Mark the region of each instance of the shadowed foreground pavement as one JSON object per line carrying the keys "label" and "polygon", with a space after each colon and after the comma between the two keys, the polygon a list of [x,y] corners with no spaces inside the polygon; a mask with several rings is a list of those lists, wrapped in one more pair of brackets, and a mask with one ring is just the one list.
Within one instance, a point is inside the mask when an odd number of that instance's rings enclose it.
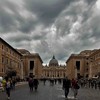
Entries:
{"label": "shadowed foreground pavement", "polygon": [[[50,86],[49,82],[46,83],[46,85],[43,85],[42,81],[41,83],[40,81],[39,86],[37,92],[33,91],[34,92],[30,92],[28,85],[29,84],[25,84],[17,86],[16,89],[11,91],[11,100],[65,100],[64,95],[64,91],[62,89],[62,85],[58,84],[54,85],[55,86]],[[98,90],[86,88],[82,88],[84,89],[79,89],[78,100],[100,100],[100,90],[96,89]],[[0,92],[0,100],[6,100],[6,96],[5,92]],[[74,100],[73,97],[73,93],[71,89],[70,88],[69,99],[67,100]]]}

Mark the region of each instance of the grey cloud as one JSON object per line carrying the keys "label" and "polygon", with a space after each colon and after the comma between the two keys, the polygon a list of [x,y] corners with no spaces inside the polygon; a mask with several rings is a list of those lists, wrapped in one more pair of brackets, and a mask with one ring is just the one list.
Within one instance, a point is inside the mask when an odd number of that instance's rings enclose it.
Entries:
{"label": "grey cloud", "polygon": [[[34,49],[35,49],[35,51],[39,53],[41,57],[44,61],[44,63],[48,63],[48,60],[51,59],[52,54],[53,55],[51,51],[50,46],[48,42],[44,40],[40,40],[40,41]],[[40,52],[41,52],[41,53],[40,54]]]}
{"label": "grey cloud", "polygon": [[[98,13],[99,10],[96,9],[95,4],[97,0],[23,0],[24,4],[21,9],[21,12],[19,6],[14,3],[14,4],[5,0],[4,1],[0,1],[0,30],[3,34],[0,33],[1,37],[4,37],[13,47],[18,48],[24,48],[32,52],[36,52],[40,54],[40,55],[43,60],[43,62],[48,63],[52,57],[53,53],[59,61],[64,62],[65,62],[68,57],[69,57],[71,53],[78,53],[83,50],[88,49],[95,49],[95,47],[98,47],[100,39],[99,40],[100,34],[100,14]],[[27,11],[28,13],[28,17],[23,15],[23,11]],[[12,11],[12,13],[7,12],[4,8],[6,7]],[[32,17],[35,16],[36,18]]]}
{"label": "grey cloud", "polygon": [[85,0],[89,5],[96,2],[98,0]]}
{"label": "grey cloud", "polygon": [[[64,58],[65,57],[66,57],[66,55],[64,56],[61,52],[67,53],[68,54],[72,52],[76,53],[82,50],[83,48],[83,50],[89,48],[87,49],[94,47],[94,46],[100,39],[97,39],[97,37],[99,38],[100,36],[99,31],[100,33],[99,26],[100,26],[99,23],[100,23],[99,20],[100,18],[99,17],[100,15],[92,16],[96,14],[93,12],[95,8],[92,7],[95,5],[96,1],[91,3],[91,4],[88,3],[84,0],[84,2],[79,5],[79,3],[77,2],[71,3],[70,6],[65,9],[58,18],[55,23],[56,24],[54,24],[57,29],[56,34],[57,38],[56,39],[58,38],[59,40],[62,36],[63,39],[62,40],[66,37],[66,43],[63,42],[64,47],[63,47],[64,49],[59,52],[61,53],[57,55],[59,56],[57,57],[61,57],[60,59]],[[74,35],[78,37],[73,41],[73,38],[76,38],[74,37],[70,38],[70,39],[67,38],[68,36],[68,34],[72,34],[71,31],[73,29],[73,25],[77,22],[79,23],[79,27],[77,30],[77,27],[72,31]],[[60,47],[57,47],[57,44],[56,47],[53,49],[59,48],[60,50]],[[80,17],[82,19],[79,19],[79,15]],[[79,0],[80,3],[81,0]],[[59,44],[59,43],[60,42],[56,43]],[[58,53],[58,51],[56,52]]]}
{"label": "grey cloud", "polygon": [[9,32],[9,31],[14,29],[14,27],[13,27],[15,24],[16,23],[12,20],[14,20],[11,15],[7,14],[9,13],[4,12],[2,8],[0,8],[0,30],[1,34],[3,32]]}
{"label": "grey cloud", "polygon": [[31,41],[31,39],[30,35],[21,34],[15,33],[17,35],[12,35],[7,38],[8,41],[13,42],[19,42],[20,43],[22,41],[29,41],[27,42]]}
{"label": "grey cloud", "polygon": [[71,1],[72,3],[72,0],[49,0],[51,1],[43,0],[39,1],[41,0],[27,0],[29,1],[26,0],[26,5],[27,9],[28,9],[32,12],[38,15],[39,20],[40,22],[45,24],[48,25],[51,23],[53,23],[55,19],[61,12],[66,6],[70,4]]}
{"label": "grey cloud", "polygon": [[31,39],[38,40],[45,40],[46,38],[47,33],[48,34],[46,30],[44,29],[46,28],[42,28],[37,30],[36,29],[32,32]]}
{"label": "grey cloud", "polygon": [[100,35],[100,15],[99,15],[95,16],[95,17],[90,20],[92,20],[90,24],[90,28],[91,27],[93,32],[93,36],[94,36],[99,39]]}
{"label": "grey cloud", "polygon": [[[37,22],[37,20],[31,17],[31,14],[29,20],[27,17],[27,19],[20,15],[20,10],[19,6],[11,2],[4,0],[5,1],[0,1],[1,2],[0,6],[1,4],[0,9],[0,31],[1,33],[10,32],[14,32],[19,30],[20,31],[24,33],[28,33],[32,31],[37,24],[36,20]],[[24,6],[22,10],[26,10],[24,8]],[[11,13],[9,11],[10,9]],[[22,11],[21,13],[23,13]]]}
{"label": "grey cloud", "polygon": [[14,42],[10,44],[12,44],[14,48],[21,49],[25,49],[29,51],[30,52],[34,51],[33,50],[31,47],[31,43],[28,41],[23,41],[19,43]]}
{"label": "grey cloud", "polygon": [[34,36],[32,36],[32,39],[37,40],[43,40],[45,38],[45,34],[34,34]]}
{"label": "grey cloud", "polygon": [[20,25],[18,29],[20,31],[24,33],[28,33],[32,31],[32,29],[33,31],[36,25],[37,25],[36,21],[35,21],[32,19],[25,19],[27,20],[22,20],[20,23]]}
{"label": "grey cloud", "polygon": [[17,6],[12,3],[7,1],[8,0],[2,0],[4,1],[0,0],[0,28],[1,26],[0,31],[1,33],[10,32],[11,31],[15,31],[16,24],[15,20],[17,20],[13,17],[15,16],[6,11],[6,9],[10,9],[13,13],[18,13],[17,9],[19,9],[15,7]]}

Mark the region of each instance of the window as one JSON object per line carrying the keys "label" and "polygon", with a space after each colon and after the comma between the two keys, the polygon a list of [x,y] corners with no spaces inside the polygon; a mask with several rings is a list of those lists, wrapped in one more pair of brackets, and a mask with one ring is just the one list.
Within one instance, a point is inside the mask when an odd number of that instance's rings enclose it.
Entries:
{"label": "window", "polygon": [[88,63],[87,64],[88,66]]}
{"label": "window", "polygon": [[3,46],[2,44],[2,48],[3,50]]}
{"label": "window", "polygon": [[80,61],[76,61],[76,69],[79,70],[80,70]]}
{"label": "window", "polygon": [[2,71],[3,73],[3,69],[2,67]]}
{"label": "window", "polygon": [[77,78],[80,79],[81,75],[80,77],[80,73],[77,73]]}
{"label": "window", "polygon": [[89,59],[87,58],[86,58],[87,60]]}
{"label": "window", "polygon": [[6,50],[8,53],[8,48],[6,46]]}
{"label": "window", "polygon": [[8,64],[8,59],[6,59],[6,63]]}
{"label": "window", "polygon": [[30,70],[33,70],[34,66],[34,61],[30,61]]}
{"label": "window", "polygon": [[4,63],[4,58],[2,56],[2,63]]}

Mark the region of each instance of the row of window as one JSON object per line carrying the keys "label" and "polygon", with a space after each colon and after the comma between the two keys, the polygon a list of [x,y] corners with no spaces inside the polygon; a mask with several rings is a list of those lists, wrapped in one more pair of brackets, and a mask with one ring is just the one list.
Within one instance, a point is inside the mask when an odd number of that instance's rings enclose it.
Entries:
{"label": "row of window", "polygon": [[8,66],[13,67],[18,66],[19,69],[21,65],[20,63],[16,63],[16,62],[10,59],[2,57],[2,64],[4,64],[6,66],[10,65]]}
{"label": "row of window", "polygon": [[5,51],[5,52],[10,54],[14,56],[19,58],[20,60],[20,56],[13,51],[11,49],[4,45],[2,45],[2,50]]}
{"label": "row of window", "polygon": [[52,74],[46,73],[43,75],[47,77],[53,77],[51,76],[56,77],[58,77],[63,76],[64,78],[65,74],[64,72],[62,75],[58,73],[56,76],[56,74]]}
{"label": "row of window", "polygon": [[97,54],[90,58],[90,61],[93,61],[99,58],[100,58],[100,53]]}

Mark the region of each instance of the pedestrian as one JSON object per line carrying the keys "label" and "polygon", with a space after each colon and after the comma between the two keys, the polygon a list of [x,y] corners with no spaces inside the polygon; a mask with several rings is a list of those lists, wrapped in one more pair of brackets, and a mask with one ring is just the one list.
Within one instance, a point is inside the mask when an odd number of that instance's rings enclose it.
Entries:
{"label": "pedestrian", "polygon": [[6,82],[6,89],[7,99],[9,100],[10,98],[10,91],[11,87],[9,86],[11,86],[10,81],[7,77]]}
{"label": "pedestrian", "polygon": [[100,82],[99,80],[98,85],[99,91],[100,89]]}
{"label": "pedestrian", "polygon": [[39,83],[39,82],[37,78],[34,78],[34,87],[35,91],[37,91]]}
{"label": "pedestrian", "polygon": [[43,82],[45,86],[46,80],[46,78],[43,78]]}
{"label": "pedestrian", "polygon": [[33,78],[30,77],[28,82],[30,90],[30,91],[34,91],[33,90],[34,83]]}
{"label": "pedestrian", "polygon": [[15,86],[16,82],[15,77],[12,81],[13,89],[15,89]]}
{"label": "pedestrian", "polygon": [[69,89],[71,85],[71,83],[69,79],[67,78],[69,77],[65,77],[63,80],[63,89],[65,94],[65,98],[68,98],[69,90]]}
{"label": "pedestrian", "polygon": [[3,79],[2,81],[3,91],[7,90],[6,89],[6,79]]}
{"label": "pedestrian", "polygon": [[74,79],[72,79],[71,84],[71,85],[74,95],[75,100],[78,94],[78,89],[81,87],[78,85],[78,81]]}

